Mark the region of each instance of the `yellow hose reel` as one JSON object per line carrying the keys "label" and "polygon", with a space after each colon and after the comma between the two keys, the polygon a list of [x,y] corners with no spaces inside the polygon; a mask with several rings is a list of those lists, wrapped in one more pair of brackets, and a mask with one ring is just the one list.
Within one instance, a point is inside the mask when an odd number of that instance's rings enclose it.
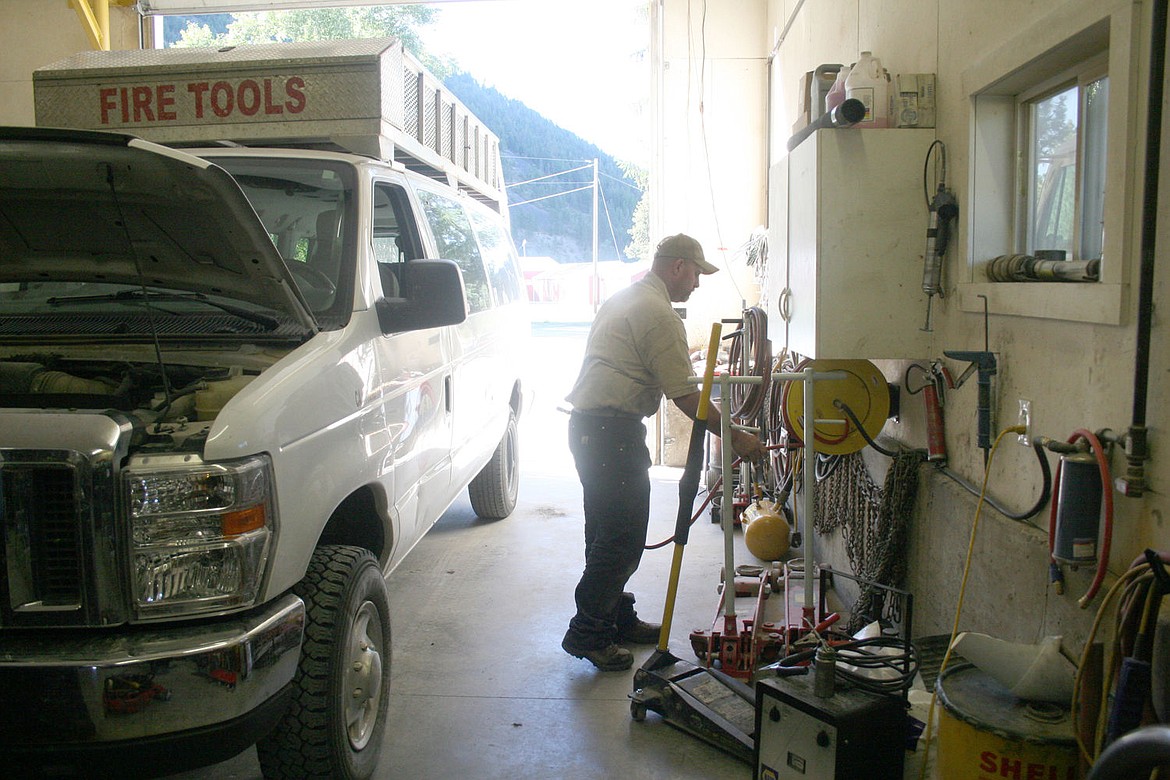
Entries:
{"label": "yellow hose reel", "polygon": [[[846,359],[803,360],[794,370],[801,371],[810,367],[816,372],[843,371],[848,375],[841,379],[815,380],[814,385],[814,415],[813,448],[815,452],[836,455],[850,454],[861,450],[867,443],[865,435],[874,440],[889,417],[891,403],[889,387],[884,377],[874,364],[868,360]],[[802,379],[786,383],[782,407],[785,427],[800,441],[807,441],[804,430],[804,388]],[[835,402],[848,407],[861,425],[860,429]]]}

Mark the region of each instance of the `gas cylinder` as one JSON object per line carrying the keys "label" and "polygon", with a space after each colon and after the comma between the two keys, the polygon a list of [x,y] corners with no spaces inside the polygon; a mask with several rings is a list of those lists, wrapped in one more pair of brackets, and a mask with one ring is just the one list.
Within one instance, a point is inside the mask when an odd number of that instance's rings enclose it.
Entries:
{"label": "gas cylinder", "polygon": [[772,500],[760,498],[746,506],[741,515],[745,544],[749,552],[760,560],[769,561],[779,560],[788,551],[790,543],[791,528],[784,516],[782,507]]}
{"label": "gas cylinder", "polygon": [[1102,501],[1103,497],[1100,471],[1095,457],[1089,453],[1064,454],[1061,458],[1061,476],[1057,498],[1055,536],[1053,547],[1053,557],[1058,561],[1076,566],[1094,563],[1097,559]]}

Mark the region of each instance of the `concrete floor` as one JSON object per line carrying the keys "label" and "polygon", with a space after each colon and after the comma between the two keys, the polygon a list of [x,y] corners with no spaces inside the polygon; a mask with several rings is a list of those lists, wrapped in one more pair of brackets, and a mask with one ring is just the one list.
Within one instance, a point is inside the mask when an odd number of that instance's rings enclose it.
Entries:
{"label": "concrete floor", "polygon": [[[465,497],[458,500],[389,579],[394,635],[390,718],[377,777],[594,778],[609,776],[649,778],[751,778],[752,767],[667,724],[652,712],[640,723],[629,716],[633,671],[603,673],[562,651],[559,644],[573,609],[573,590],[584,563],[580,488],[566,447],[567,415],[556,410],[578,368],[586,327],[553,325],[534,328],[533,355],[535,396],[521,423],[523,473],[519,504],[512,517],[492,523],[477,519]],[[687,637],[692,628],[709,628],[717,610],[723,543],[719,528],[703,518],[694,525],[685,551],[671,639],[671,652],[685,660],[694,660]],[[642,616],[657,623],[662,616],[673,545],[647,552],[631,584]],[[677,469],[654,470],[650,540],[655,543],[672,535],[677,505]],[[251,780],[261,777],[254,748],[231,760],[200,770],[172,775],[185,780],[232,778]],[[636,669],[653,650],[649,646],[634,649]]]}

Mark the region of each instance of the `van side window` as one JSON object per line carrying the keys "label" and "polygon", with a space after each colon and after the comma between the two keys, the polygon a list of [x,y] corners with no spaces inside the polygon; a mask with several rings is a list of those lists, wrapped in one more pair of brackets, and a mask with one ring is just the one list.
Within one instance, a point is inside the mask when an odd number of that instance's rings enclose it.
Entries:
{"label": "van side window", "polygon": [[480,250],[467,215],[459,201],[429,190],[419,189],[417,193],[437,245],[439,257],[454,261],[461,269],[467,297],[469,314],[489,309],[492,304]]}
{"label": "van side window", "polygon": [[371,244],[383,284],[383,294],[389,297],[397,296],[402,274],[402,265],[407,261],[424,257],[407,194],[403,187],[384,182],[375,183],[373,196]]}
{"label": "van side window", "polygon": [[498,217],[493,213],[485,213],[479,209],[469,207],[468,212],[477,235],[485,262],[488,280],[497,306],[521,299],[521,287],[517,261],[514,248]]}

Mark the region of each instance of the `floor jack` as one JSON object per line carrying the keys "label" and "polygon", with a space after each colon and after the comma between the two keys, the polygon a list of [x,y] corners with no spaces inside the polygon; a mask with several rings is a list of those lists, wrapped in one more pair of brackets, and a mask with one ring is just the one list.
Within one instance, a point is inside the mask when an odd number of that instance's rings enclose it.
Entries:
{"label": "floor jack", "polygon": [[[689,534],[691,515],[702,469],[706,414],[710,397],[721,326],[713,324],[697,417],[692,429],[686,464],[679,485],[679,503],[674,536],[675,545],[659,642],[654,652],[634,674],[631,715],[637,722],[644,719],[648,710],[660,714],[666,722],[701,739],[750,764],[754,761],[756,692],[752,685],[722,670],[707,666],[682,660],[668,651],[669,637],[683,553]],[[725,630],[721,638],[737,672],[746,663],[741,640],[745,626],[736,618],[732,490],[724,491],[722,518],[725,557],[722,599]],[[811,447],[805,449],[804,521],[807,527],[804,539],[806,570],[812,572],[812,537],[814,453]],[[780,380],[804,380],[805,430],[813,430],[813,380],[841,378],[842,372],[814,372],[808,368],[802,372],[773,375]],[[723,474],[730,474],[731,447],[723,447]],[[724,414],[721,440],[730,442],[730,416]],[[805,609],[809,615],[813,612],[812,588],[805,587]],[[721,397],[727,398],[730,377],[722,377]],[[737,381],[761,381],[757,378],[743,377]]]}

